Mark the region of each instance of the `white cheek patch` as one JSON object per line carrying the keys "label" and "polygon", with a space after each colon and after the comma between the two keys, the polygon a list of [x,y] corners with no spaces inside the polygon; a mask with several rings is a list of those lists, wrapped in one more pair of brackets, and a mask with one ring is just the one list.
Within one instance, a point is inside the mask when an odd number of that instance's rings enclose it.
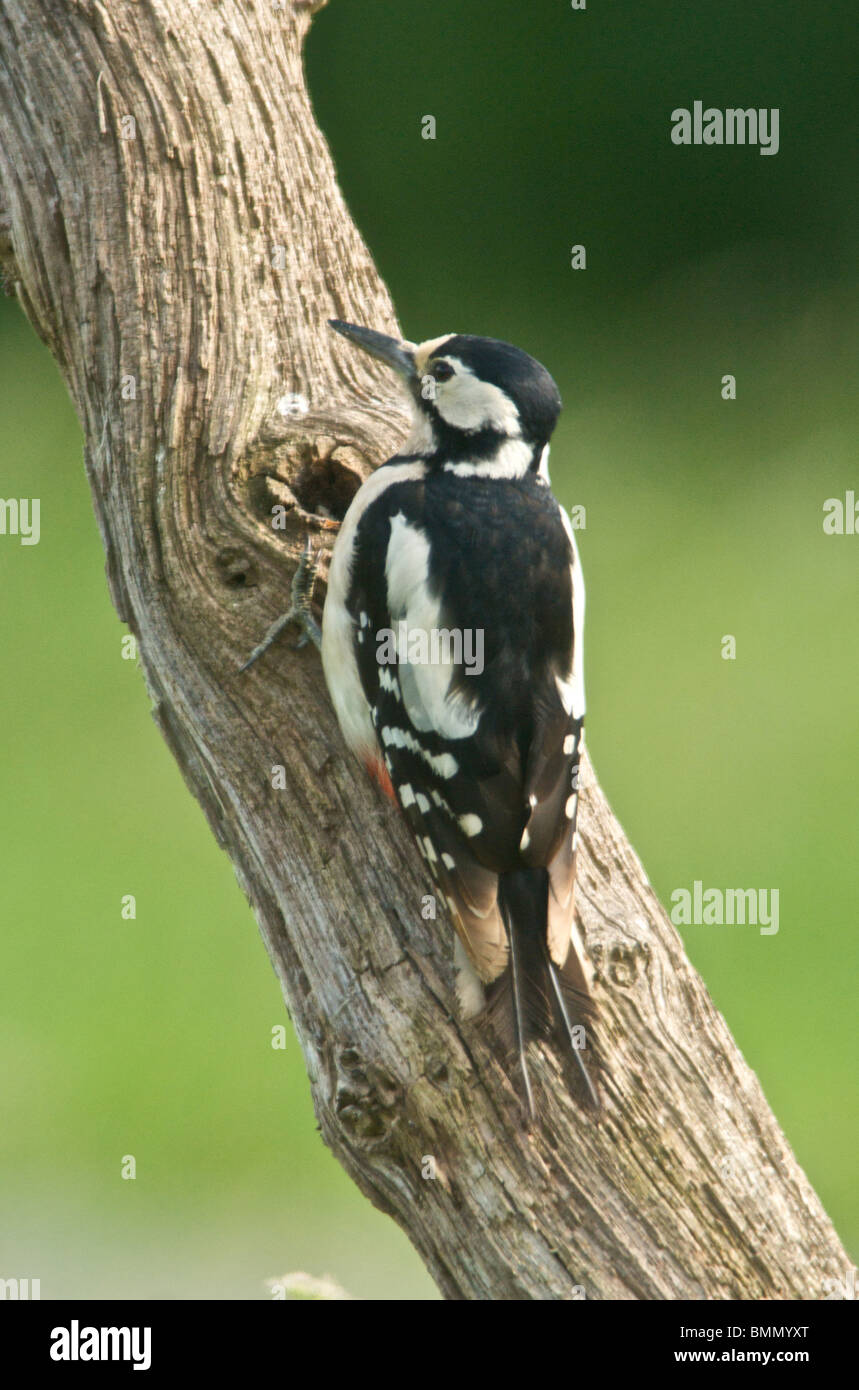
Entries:
{"label": "white cheek patch", "polygon": [[[408,456],[428,456],[435,452],[437,445],[437,439],[433,427],[431,414],[417,406],[412,402],[412,422],[410,432],[400,449],[401,453]],[[445,334],[437,338],[415,345],[408,342],[403,343],[404,348],[413,354],[418,378],[423,377],[429,357],[447,341],[457,335]]]}
{"label": "white cheek patch", "polygon": [[457,357],[446,358],[455,369],[455,375],[448,381],[437,385],[435,404],[438,415],[453,427],[468,431],[490,428],[504,435],[518,435],[520,431],[519,413],[514,403],[499,387],[481,380]]}

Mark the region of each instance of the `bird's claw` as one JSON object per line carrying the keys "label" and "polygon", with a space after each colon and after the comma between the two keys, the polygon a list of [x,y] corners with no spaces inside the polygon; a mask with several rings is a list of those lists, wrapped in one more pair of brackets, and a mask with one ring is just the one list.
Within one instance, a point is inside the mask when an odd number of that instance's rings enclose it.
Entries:
{"label": "bird's claw", "polygon": [[311,642],[319,649],[321,642],[321,630],[311,614],[311,598],[319,563],[318,553],[314,552],[309,536],[305,540],[304,549],[292,580],[291,593],[292,604],[288,612],[280,616],[270,627],[261,641],[240,668],[239,672],[245,672],[270,648],[284,629],[291,624],[297,625],[302,633],[292,649],[301,649]]}

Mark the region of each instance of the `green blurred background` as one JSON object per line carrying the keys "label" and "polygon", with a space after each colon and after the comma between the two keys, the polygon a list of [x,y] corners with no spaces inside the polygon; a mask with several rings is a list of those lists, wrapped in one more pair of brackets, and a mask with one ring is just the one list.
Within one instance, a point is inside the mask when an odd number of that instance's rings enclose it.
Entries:
{"label": "green blurred background", "polygon": [[[580,546],[588,582],[589,745],[602,782],[662,898],[693,883],[780,889],[780,932],[766,938],[751,928],[685,927],[683,938],[826,1207],[854,1253],[859,1250],[854,1087],[858,804],[859,536],[824,536],[822,502],[859,486],[855,455],[855,148],[855,9],[845,3],[600,3],[576,13],[565,0],[334,4],[315,18],[307,55],[311,89],[351,207],[414,339],[457,330],[507,338],[539,356],[556,376],[566,404],[551,460],[559,499],[588,509]],[[42,543],[29,549],[0,536],[3,743],[0,1276],[41,1278],[42,1296],[264,1297],[263,1279],[298,1268],[332,1275],[362,1298],[434,1298],[434,1288],[404,1236],[353,1189],[317,1136],[299,1048],[272,1051],[269,1031],[286,1016],[249,909],[153,724],[137,667],[120,659],[121,628],[109,603],[75,419],[55,367],[12,300],[0,305],[0,495],[42,498]],[[694,103],[780,108],[781,151],[768,158],[749,148],[675,148],[669,138],[671,109]],[[137,1181],[120,1181],[121,1155],[137,1156]],[[571,244],[587,246],[587,270],[570,269]],[[120,897],[137,895],[137,920],[121,920]],[[737,376],[737,401],[720,399],[723,374]],[[737,660],[721,660],[722,635],[737,637]],[[437,140],[420,138],[425,114],[437,117]]]}

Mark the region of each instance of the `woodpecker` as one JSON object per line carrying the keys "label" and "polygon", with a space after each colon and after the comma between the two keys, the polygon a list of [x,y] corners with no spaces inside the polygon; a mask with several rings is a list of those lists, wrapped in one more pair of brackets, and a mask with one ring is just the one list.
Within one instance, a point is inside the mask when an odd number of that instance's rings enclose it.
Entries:
{"label": "woodpecker", "polygon": [[[578,783],[585,710],[583,674],[584,584],[572,527],[549,485],[549,442],[562,406],[557,386],[543,365],[513,345],[483,337],[449,334],[416,344],[334,319],[330,327],[398,373],[410,395],[413,427],[401,450],[373,473],[355,494],[333,546],[320,647],[327,685],[345,741],[401,810],[454,923],[458,999],[466,1018],[485,1011],[509,1061],[519,1065],[529,1125],[536,1119],[527,1055],[529,1042],[545,1037],[575,1064],[575,1091],[587,1105],[598,1107],[596,1088],[582,1057],[594,1012],[586,955],[573,919]],[[291,616],[318,638],[298,585]]]}

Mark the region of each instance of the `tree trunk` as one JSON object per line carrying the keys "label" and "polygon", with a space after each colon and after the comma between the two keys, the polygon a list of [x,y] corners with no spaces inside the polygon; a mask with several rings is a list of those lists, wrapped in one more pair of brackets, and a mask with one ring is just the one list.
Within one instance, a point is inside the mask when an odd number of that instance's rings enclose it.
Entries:
{"label": "tree trunk", "polygon": [[422,919],[422,898],[433,891],[401,821],[347,755],[326,694],[317,652],[281,641],[246,675],[237,669],[271,621],[289,605],[289,579],[306,532],[327,545],[354,487],[404,437],[406,410],[386,372],[326,329],[331,316],[397,332],[391,301],[346,210],[305,90],[300,47],[314,6],[293,0],[171,4],[169,0],[5,0],[0,17],[0,257],[29,317],[58,360],[85,430],[87,462],[116,611],[135,633],[158,724],[252,903],[304,1052],[322,1135],[362,1191],[406,1230],[446,1297],[480,1299],[825,1298],[850,1264],[740,1053],[701,983],[591,773],[582,797],[578,900],[582,933],[595,971],[605,1069],[600,1120],[572,1104],[552,1053],[540,1051],[532,1066],[547,1112],[541,1132],[522,1131],[519,1103],[480,1026],[455,1018],[450,924]]}

